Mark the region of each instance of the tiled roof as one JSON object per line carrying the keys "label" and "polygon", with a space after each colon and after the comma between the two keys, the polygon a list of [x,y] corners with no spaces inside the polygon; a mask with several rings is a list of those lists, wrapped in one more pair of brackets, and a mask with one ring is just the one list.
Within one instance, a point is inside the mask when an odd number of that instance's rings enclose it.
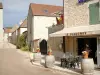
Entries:
{"label": "tiled roof", "polygon": [[20,26],[22,28],[27,28],[27,20],[26,18]]}
{"label": "tiled roof", "polygon": [[52,14],[52,13],[63,10],[63,7],[61,6],[48,5],[44,4],[39,4],[31,3],[30,6],[32,10],[32,14],[34,15],[47,16],[55,16],[53,15]]}
{"label": "tiled roof", "polygon": [[16,31],[17,30],[19,26],[18,25],[14,25],[14,27],[12,29],[12,33]]}
{"label": "tiled roof", "polygon": [[0,9],[3,9],[2,3],[0,3]]}
{"label": "tiled roof", "polygon": [[5,27],[4,29],[4,33],[11,33],[12,28],[10,27]]}
{"label": "tiled roof", "polygon": [[62,9],[61,11],[58,11],[51,14],[58,15],[64,14],[63,10]]}

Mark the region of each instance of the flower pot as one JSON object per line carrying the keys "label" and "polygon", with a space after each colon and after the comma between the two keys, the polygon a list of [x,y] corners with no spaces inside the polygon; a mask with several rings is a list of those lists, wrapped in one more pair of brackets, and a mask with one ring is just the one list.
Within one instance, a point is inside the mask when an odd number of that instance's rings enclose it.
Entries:
{"label": "flower pot", "polygon": [[35,51],[39,53],[40,51],[40,49],[38,49]]}
{"label": "flower pot", "polygon": [[34,52],[33,60],[34,58],[34,62],[36,62],[40,63],[41,59],[41,53],[39,52],[35,53]]}
{"label": "flower pot", "polygon": [[41,50],[37,50],[37,53],[41,52],[39,51]]}
{"label": "flower pot", "polygon": [[87,58],[89,59],[82,59],[81,68],[83,75],[93,75],[94,69],[94,63],[92,58]]}
{"label": "flower pot", "polygon": [[48,55],[52,55],[52,52],[48,52]]}
{"label": "flower pot", "polygon": [[54,66],[55,58],[53,55],[47,55],[45,58],[45,66],[48,68],[50,68]]}

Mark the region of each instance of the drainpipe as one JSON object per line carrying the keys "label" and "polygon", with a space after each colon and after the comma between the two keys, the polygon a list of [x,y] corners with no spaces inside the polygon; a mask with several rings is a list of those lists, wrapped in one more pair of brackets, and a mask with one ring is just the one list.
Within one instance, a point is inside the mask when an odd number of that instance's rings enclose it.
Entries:
{"label": "drainpipe", "polygon": [[66,52],[65,47],[65,36],[63,36],[63,52],[65,53]]}

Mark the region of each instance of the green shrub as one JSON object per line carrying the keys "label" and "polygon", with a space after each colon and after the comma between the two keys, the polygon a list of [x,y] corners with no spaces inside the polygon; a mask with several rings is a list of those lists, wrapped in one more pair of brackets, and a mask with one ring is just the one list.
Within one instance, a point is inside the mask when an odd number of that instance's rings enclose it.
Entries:
{"label": "green shrub", "polygon": [[22,51],[29,51],[29,48],[27,44],[26,46],[22,47],[21,48]]}
{"label": "green shrub", "polygon": [[24,47],[25,45],[26,47],[26,42],[25,35],[22,34],[22,35],[18,37],[17,43],[17,47],[20,48]]}
{"label": "green shrub", "polygon": [[23,35],[18,36],[17,43],[17,48],[19,48],[24,51],[29,51],[29,47],[26,42],[27,37],[26,33],[21,34]]}

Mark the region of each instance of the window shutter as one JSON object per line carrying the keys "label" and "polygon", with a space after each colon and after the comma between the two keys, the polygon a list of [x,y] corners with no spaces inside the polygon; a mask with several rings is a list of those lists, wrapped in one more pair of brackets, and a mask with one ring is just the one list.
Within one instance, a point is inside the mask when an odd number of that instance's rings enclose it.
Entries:
{"label": "window shutter", "polygon": [[100,0],[99,1],[99,22],[100,20]]}
{"label": "window shutter", "polygon": [[90,25],[95,24],[99,24],[100,23],[99,18],[99,1],[98,3],[90,4],[89,7],[89,13],[90,21]]}

